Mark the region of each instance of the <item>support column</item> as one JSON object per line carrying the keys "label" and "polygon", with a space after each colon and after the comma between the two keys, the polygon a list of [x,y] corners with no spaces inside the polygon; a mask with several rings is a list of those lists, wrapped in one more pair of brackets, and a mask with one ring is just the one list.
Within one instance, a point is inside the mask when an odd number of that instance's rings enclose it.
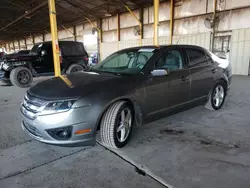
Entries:
{"label": "support column", "polygon": [[174,0],[171,0],[170,7],[170,33],[169,44],[172,44],[173,40],[173,35],[174,21]]}
{"label": "support column", "polygon": [[18,40],[18,45],[20,51],[21,49],[20,40]]}
{"label": "support column", "polygon": [[154,44],[155,46],[159,46],[158,34],[159,32],[158,26],[159,24],[159,0],[154,0]]}
{"label": "support column", "polygon": [[13,42],[13,47],[15,53],[15,49],[14,40]]}
{"label": "support column", "polygon": [[[216,19],[217,5],[217,0],[213,0],[213,22],[215,23]],[[215,26],[216,28],[216,24],[214,24],[213,23],[212,36],[212,45],[211,43],[212,47],[211,45],[211,51],[214,52],[214,41],[216,29]]]}
{"label": "support column", "polygon": [[121,38],[120,31],[120,15],[118,12],[117,17],[117,48],[119,51],[119,43]]}
{"label": "support column", "polygon": [[118,12],[117,17],[117,40],[119,43],[120,39],[120,15]]}
{"label": "support column", "polygon": [[141,29],[140,33],[141,35],[141,39],[145,38],[144,37],[144,26],[143,28],[144,22],[144,17],[143,10],[145,9],[141,8],[140,11],[140,16],[141,28],[139,29]]}
{"label": "support column", "polygon": [[60,76],[61,74],[61,70],[59,58],[60,53],[58,41],[57,25],[56,14],[55,4],[55,0],[48,0],[49,7],[50,23],[51,30],[52,42],[53,51],[54,67],[55,76]]}
{"label": "support column", "polygon": [[32,35],[32,40],[34,46],[35,44],[35,37],[36,36]]}
{"label": "support column", "polygon": [[24,39],[26,51],[28,49],[27,46],[27,41],[25,37]]}
{"label": "support column", "polygon": [[42,41],[45,42],[45,34],[43,32],[42,37]]}
{"label": "support column", "polygon": [[77,35],[76,30],[76,26],[73,26],[73,29],[74,41],[77,41]]}

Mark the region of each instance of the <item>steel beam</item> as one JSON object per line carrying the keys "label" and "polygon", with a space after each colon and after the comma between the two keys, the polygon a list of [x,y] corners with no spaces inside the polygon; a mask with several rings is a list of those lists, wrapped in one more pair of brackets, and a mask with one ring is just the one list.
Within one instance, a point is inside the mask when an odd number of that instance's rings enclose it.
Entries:
{"label": "steel beam", "polygon": [[159,42],[158,38],[159,28],[158,29],[159,21],[159,0],[154,0],[154,44],[155,46],[159,46]]}
{"label": "steel beam", "polygon": [[138,22],[140,29],[140,46],[142,46],[142,38],[143,40],[142,36],[141,31],[142,33],[142,26],[143,28],[141,20],[137,17],[133,11],[126,5],[124,5],[125,7],[136,20]]}
{"label": "steel beam", "polygon": [[52,42],[53,51],[54,67],[55,76],[57,76],[57,77],[61,75],[61,70],[59,57],[60,53],[59,45],[58,40],[57,26],[56,13],[55,4],[55,0],[48,0],[49,7],[50,23],[51,30]]}
{"label": "steel beam", "polygon": [[170,7],[170,33],[169,44],[172,44],[173,40],[173,34],[174,20],[174,0],[171,0]]}

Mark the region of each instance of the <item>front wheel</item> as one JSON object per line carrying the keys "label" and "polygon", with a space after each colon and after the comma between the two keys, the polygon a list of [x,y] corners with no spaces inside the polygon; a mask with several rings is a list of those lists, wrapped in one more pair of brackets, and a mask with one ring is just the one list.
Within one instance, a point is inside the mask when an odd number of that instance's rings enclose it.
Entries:
{"label": "front wheel", "polygon": [[16,67],[18,68],[14,68],[11,72],[10,75],[10,79],[11,83],[15,86],[17,86],[21,88],[26,88],[30,86],[32,84],[33,78],[31,71],[28,68],[24,67]]}
{"label": "front wheel", "polygon": [[226,94],[226,90],[225,83],[223,82],[218,82],[214,87],[212,91],[209,96],[209,99],[206,105],[206,106],[208,109],[219,110],[223,105],[225,100]]}
{"label": "front wheel", "polygon": [[101,122],[101,127],[100,132],[102,143],[108,147],[115,148],[121,148],[126,145],[130,138],[132,131],[134,121],[133,116],[133,112],[132,108],[127,102],[123,101],[119,101],[110,106],[109,108],[104,115]]}

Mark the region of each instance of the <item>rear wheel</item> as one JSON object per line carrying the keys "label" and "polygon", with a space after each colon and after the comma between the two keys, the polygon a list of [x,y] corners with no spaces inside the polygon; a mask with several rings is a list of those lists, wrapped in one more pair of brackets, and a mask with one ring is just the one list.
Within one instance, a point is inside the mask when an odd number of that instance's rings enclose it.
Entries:
{"label": "rear wheel", "polygon": [[206,105],[206,106],[208,109],[219,110],[223,105],[225,100],[226,94],[226,84],[223,82],[218,82],[214,87],[212,91],[209,96],[209,99]]}
{"label": "rear wheel", "polygon": [[87,67],[85,65],[73,64],[71,65],[70,65],[66,72],[66,74],[70,74],[76,72],[87,70]]}
{"label": "rear wheel", "polygon": [[115,103],[106,111],[106,112],[103,117],[101,123],[101,127],[100,131],[101,139],[104,145],[108,147],[115,148],[120,148],[126,145],[130,138],[132,131],[134,121],[133,116],[133,111],[129,104],[128,103],[124,101],[120,101]]}
{"label": "rear wheel", "polygon": [[27,88],[28,87],[32,84],[33,78],[31,71],[28,68],[24,67],[18,67],[14,69],[13,69],[10,74],[10,80],[13,85],[16,86],[23,88]]}

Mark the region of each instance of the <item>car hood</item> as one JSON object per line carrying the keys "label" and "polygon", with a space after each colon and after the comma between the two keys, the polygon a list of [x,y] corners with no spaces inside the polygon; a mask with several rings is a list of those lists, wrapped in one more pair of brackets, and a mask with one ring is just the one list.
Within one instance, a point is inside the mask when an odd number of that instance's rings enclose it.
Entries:
{"label": "car hood", "polygon": [[25,60],[30,60],[36,57],[36,55],[34,54],[8,54],[10,55],[5,55],[4,58],[8,61]]}
{"label": "car hood", "polygon": [[54,100],[81,97],[92,94],[96,92],[100,93],[107,91],[111,92],[116,90],[119,85],[125,86],[131,84],[130,76],[120,76],[112,74],[104,73],[84,72],[76,73],[59,77],[52,78],[45,81],[39,83],[28,90],[29,94],[42,99],[49,100]]}

